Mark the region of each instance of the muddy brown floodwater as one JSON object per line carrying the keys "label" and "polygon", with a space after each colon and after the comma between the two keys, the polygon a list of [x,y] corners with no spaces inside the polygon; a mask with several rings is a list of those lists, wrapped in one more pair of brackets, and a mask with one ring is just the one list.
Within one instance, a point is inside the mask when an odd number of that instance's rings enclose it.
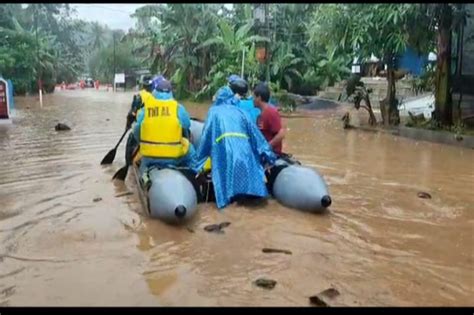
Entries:
{"label": "muddy brown floodwater", "polygon": [[[415,141],[389,135],[341,129],[340,110],[327,110],[305,113],[310,117],[284,119],[290,129],[284,147],[304,163],[320,171],[328,182],[333,201],[330,211],[324,215],[313,215],[285,208],[273,201],[261,209],[231,206],[219,212],[214,205],[200,205],[198,217],[186,227],[172,227],[146,217],[142,211],[131,175],[124,184],[111,182],[112,174],[124,164],[124,143],[120,147],[113,165],[104,167],[99,164],[104,155],[115,145],[124,129],[126,113],[132,100],[132,93],[97,91],[91,89],[82,91],[61,91],[46,96],[41,109],[35,98],[17,98],[17,115],[12,126],[0,126],[0,305],[18,306],[23,305],[111,305],[302,306],[310,305],[308,298],[330,287],[336,288],[341,294],[330,303],[345,306],[474,305],[474,150]],[[225,221],[231,222],[223,234],[207,233],[204,226]],[[273,279],[278,282],[272,291],[258,287],[253,282],[259,278]],[[188,103],[188,109],[195,116],[204,117],[207,106]],[[56,132],[53,128],[59,121],[71,125],[72,131]],[[292,254],[262,252],[263,247],[289,250]],[[430,193],[433,199],[420,199],[416,194],[421,191]],[[131,190],[134,195],[116,196]]]}

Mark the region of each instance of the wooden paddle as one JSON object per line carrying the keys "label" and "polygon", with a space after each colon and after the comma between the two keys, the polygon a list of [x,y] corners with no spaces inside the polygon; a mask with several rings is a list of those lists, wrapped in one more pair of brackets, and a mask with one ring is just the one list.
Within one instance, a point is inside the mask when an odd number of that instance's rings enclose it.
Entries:
{"label": "wooden paddle", "polygon": [[128,131],[130,130],[130,128],[126,128],[126,129],[118,142],[114,148],[108,152],[101,162],[101,165],[110,164],[112,163],[116,155],[117,149],[123,139]]}
{"label": "wooden paddle", "polygon": [[[118,170],[113,176],[112,180],[118,179],[119,180],[124,181],[128,173],[129,168],[131,165],[127,163],[127,164]],[[131,160],[132,164],[135,157],[139,151],[139,148],[137,147],[132,155]]]}

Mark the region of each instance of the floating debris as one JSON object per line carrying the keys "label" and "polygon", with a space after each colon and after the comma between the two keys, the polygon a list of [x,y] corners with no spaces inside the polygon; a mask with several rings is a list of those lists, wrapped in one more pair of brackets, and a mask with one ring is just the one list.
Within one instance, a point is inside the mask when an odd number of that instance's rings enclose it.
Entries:
{"label": "floating debris", "polygon": [[256,286],[264,288],[270,290],[274,288],[276,286],[277,282],[277,281],[270,279],[262,278],[258,278],[254,283]]}
{"label": "floating debris", "polygon": [[97,197],[93,199],[93,202],[98,202],[102,200],[102,198],[101,197]]}
{"label": "floating debris", "polygon": [[423,192],[418,192],[417,196],[420,198],[425,199],[431,199],[431,195],[429,193]]}
{"label": "floating debris", "polygon": [[354,127],[350,125],[351,120],[350,117],[350,112],[346,112],[341,119],[343,122],[343,128],[346,129],[354,128]]}
{"label": "floating debris", "polygon": [[320,295],[326,296],[327,297],[331,299],[332,299],[340,295],[340,293],[337,289],[333,288],[329,288],[321,292]]}
{"label": "floating debris", "polygon": [[329,305],[322,299],[317,295],[313,296],[312,296],[308,299],[310,299],[310,303],[317,306],[322,307],[329,307]]}
{"label": "floating debris", "polygon": [[222,229],[231,225],[231,222],[223,222],[219,224],[219,228]]}
{"label": "floating debris", "polygon": [[59,123],[55,126],[55,130],[58,131],[64,131],[71,130],[71,129],[68,125],[60,123]]}
{"label": "floating debris", "polygon": [[217,233],[222,234],[224,233],[223,229],[227,227],[232,223],[229,222],[223,222],[219,224],[214,224],[208,225],[204,227],[204,230],[208,232],[213,232]]}
{"label": "floating debris", "polygon": [[5,298],[9,297],[15,293],[15,287],[17,286],[13,285],[15,286],[11,286],[6,288],[1,291],[0,292],[0,296],[2,296],[2,294]]}
{"label": "floating debris", "polygon": [[340,295],[340,293],[337,289],[333,288],[329,288],[325,290],[314,296],[309,297],[310,303],[320,307],[330,307],[330,306],[326,301],[326,299],[333,299],[336,297]]}
{"label": "floating debris", "polygon": [[117,197],[121,197],[131,195],[135,194],[134,193],[130,191],[125,192],[121,193],[120,193],[114,196]]}
{"label": "floating debris", "polygon": [[221,227],[217,224],[210,224],[212,225],[208,225],[204,227],[204,230],[208,232],[223,233],[225,232],[220,228]]}
{"label": "floating debris", "polygon": [[263,248],[262,251],[264,253],[281,253],[289,255],[292,255],[292,252],[288,250],[279,249],[271,248]]}

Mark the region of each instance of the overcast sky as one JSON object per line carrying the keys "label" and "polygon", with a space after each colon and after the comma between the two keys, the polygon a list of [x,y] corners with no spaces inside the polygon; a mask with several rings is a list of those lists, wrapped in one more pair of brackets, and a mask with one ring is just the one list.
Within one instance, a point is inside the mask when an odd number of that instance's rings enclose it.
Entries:
{"label": "overcast sky", "polygon": [[[126,31],[134,25],[134,20],[129,16],[138,8],[147,4],[126,4],[120,3],[116,4],[108,3],[93,3],[89,4],[69,4],[77,10],[76,16],[80,19],[88,21],[97,21],[108,26],[112,29],[121,29]],[[225,4],[226,8],[232,9],[232,4]]]}
{"label": "overcast sky", "polygon": [[146,4],[125,4],[121,3],[117,4],[107,3],[92,3],[90,4],[71,4],[71,7],[75,8],[77,12],[77,18],[89,21],[97,21],[108,26],[112,29],[121,29],[126,31],[134,25],[134,20],[129,16],[138,8]]}

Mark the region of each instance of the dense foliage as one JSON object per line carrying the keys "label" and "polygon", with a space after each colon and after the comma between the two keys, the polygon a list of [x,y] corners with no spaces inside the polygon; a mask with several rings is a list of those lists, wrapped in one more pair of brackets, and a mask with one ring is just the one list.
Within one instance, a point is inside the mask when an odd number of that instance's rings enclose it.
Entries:
{"label": "dense foliage", "polygon": [[[38,78],[42,80],[46,91],[50,91],[56,82],[74,82],[84,73],[103,82],[111,82],[114,72],[130,72],[141,69],[163,74],[173,80],[177,97],[210,98],[232,73],[243,74],[251,85],[259,80],[269,80],[273,89],[306,95],[310,95],[348,77],[353,57],[364,59],[374,54],[387,64],[387,96],[381,106],[384,123],[398,124],[398,118],[393,60],[409,46],[424,54],[447,46],[452,39],[446,34],[464,19],[459,5],[441,4],[237,4],[230,6],[219,4],[193,4],[172,3],[143,5],[131,15],[136,25],[127,32],[110,29],[104,25],[76,20],[68,4],[5,4],[0,7],[0,74],[13,80],[17,94],[37,91]],[[450,103],[447,74],[449,70],[444,53],[438,60],[436,87],[438,108]],[[267,18],[262,20],[255,13],[258,5]],[[266,58],[258,60],[259,55]]]}
{"label": "dense foliage", "polygon": [[[268,23],[262,22],[254,18],[255,4],[234,4],[232,8],[216,4],[161,4],[148,5],[137,10],[133,16],[137,20],[133,33],[136,53],[141,56],[142,64],[154,73],[162,73],[173,79],[179,97],[193,96],[210,98],[224,82],[230,73],[240,74],[243,67],[244,75],[251,85],[269,77],[273,87],[303,94],[313,94],[318,90],[339,81],[347,75],[351,61],[350,55],[334,51],[329,51],[322,45],[315,43],[309,44],[309,22],[318,6],[314,4],[272,4],[267,6]],[[257,59],[258,51],[265,47],[270,63]]]}
{"label": "dense foliage", "polygon": [[13,80],[17,95],[37,90],[38,79],[43,80],[43,86],[46,92],[52,91],[57,81],[75,81],[84,64],[83,53],[84,49],[80,45],[80,35],[77,31],[85,23],[70,18],[71,11],[67,4],[31,4],[27,5],[15,4],[3,4],[0,8],[0,38],[2,42],[0,46],[0,74]]}

